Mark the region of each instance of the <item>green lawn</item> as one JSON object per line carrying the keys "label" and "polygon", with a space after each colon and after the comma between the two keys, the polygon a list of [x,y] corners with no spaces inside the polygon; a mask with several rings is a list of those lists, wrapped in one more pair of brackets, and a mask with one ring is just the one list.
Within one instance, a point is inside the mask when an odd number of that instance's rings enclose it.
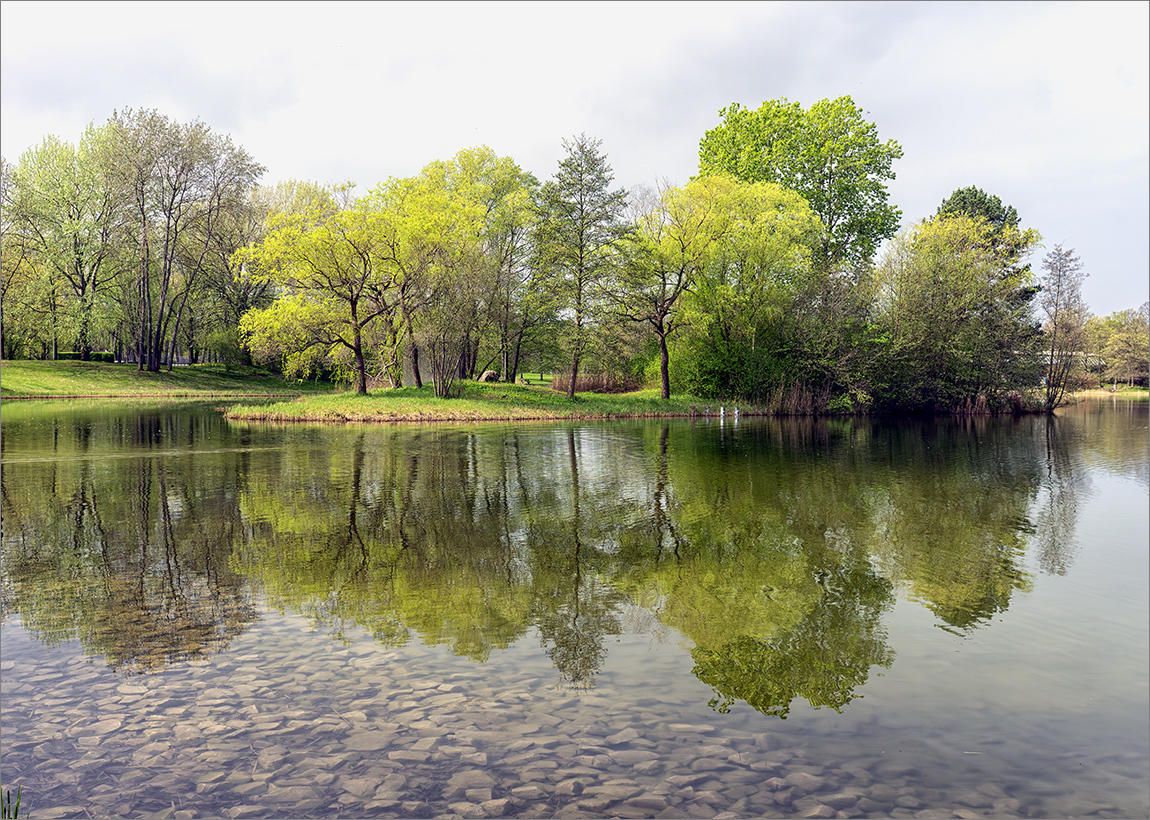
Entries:
{"label": "green lawn", "polygon": [[287,381],[256,368],[229,367],[222,365],[201,365],[176,367],[170,372],[164,369],[157,373],[139,372],[136,365],[73,361],[40,361],[6,360],[0,363],[0,398],[133,397],[191,397],[281,395],[297,395],[307,393],[331,393],[334,388],[329,384]]}
{"label": "green lawn", "polygon": [[[228,418],[268,421],[374,422],[551,420],[663,417],[702,414],[709,404],[713,415],[720,414],[719,404],[677,394],[668,402],[661,401],[657,390],[647,390],[624,394],[579,393],[572,402],[564,395],[546,388],[500,383],[463,382],[463,395],[452,399],[435,398],[431,386],[375,390],[364,396],[346,393],[300,398],[293,401],[253,406],[234,405],[226,414]],[[752,409],[743,407],[741,413],[750,414]],[[733,414],[733,406],[727,405],[726,411]]]}

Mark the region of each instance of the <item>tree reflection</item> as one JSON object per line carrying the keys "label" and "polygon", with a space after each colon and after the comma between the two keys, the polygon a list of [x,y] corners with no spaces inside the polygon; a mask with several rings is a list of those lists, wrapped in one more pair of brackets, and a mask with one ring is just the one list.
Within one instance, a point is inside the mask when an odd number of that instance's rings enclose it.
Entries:
{"label": "tree reflection", "polygon": [[1033,441],[1013,419],[974,418],[931,420],[877,427],[872,434],[882,442],[870,466],[872,479],[865,491],[872,524],[869,549],[888,576],[899,581],[942,621],[942,628],[962,633],[981,626],[1008,607],[1014,591],[1030,591],[1031,580],[1023,562],[1032,527],[1027,516],[1041,477]]}
{"label": "tree reflection", "polygon": [[1052,415],[1044,417],[1041,431],[1045,450],[1044,466],[1044,479],[1038,494],[1034,537],[1037,547],[1037,559],[1040,567],[1049,574],[1065,575],[1073,561],[1075,550],[1075,539],[1080,503],[1089,492],[1085,471],[1074,467],[1071,452],[1077,438],[1072,421]]}
{"label": "tree reflection", "polygon": [[[563,687],[591,689],[606,661],[609,639],[624,632],[623,611],[641,609],[689,640],[694,674],[713,690],[712,706],[722,712],[743,701],[765,714],[786,717],[796,698],[838,711],[858,697],[873,668],[892,664],[882,618],[900,588],[934,612],[943,628],[964,633],[985,626],[1031,583],[1022,559],[1033,542],[1047,571],[1066,572],[1082,484],[1074,465],[1078,444],[1062,420],[946,420],[891,423],[875,420],[745,420],[726,429],[677,422],[509,428],[449,427],[268,428],[226,424],[217,416],[189,411],[60,417],[52,424],[5,424],[2,496],[4,608],[19,613],[26,628],[48,643],[77,638],[119,670],[143,671],[220,652],[256,618],[257,595],[270,607],[298,612],[339,641],[362,629],[388,647],[419,640],[481,663],[534,630]],[[44,456],[20,462],[14,451]]]}
{"label": "tree reflection", "polygon": [[880,615],[893,599],[891,583],[875,574],[864,553],[865,509],[834,480],[834,464],[804,457],[818,437],[829,442],[827,428],[811,425],[786,428],[769,422],[733,441],[693,438],[671,461],[675,500],[669,505],[681,540],[674,556],[656,565],[632,568],[631,583],[640,597],[658,606],[660,619],[692,640],[693,673],[713,689],[712,707],[724,712],[739,700],[764,713],[785,718],[795,697],[803,697],[814,706],[843,707],[867,679],[872,665],[889,666],[893,656],[885,644]]}
{"label": "tree reflection", "polygon": [[[492,649],[508,647],[530,627],[530,590],[517,578],[507,536],[509,508],[501,476],[476,473],[483,461],[475,451],[476,435],[444,430],[408,432],[386,429],[358,435],[352,448],[318,448],[310,452],[306,465],[283,463],[283,480],[246,485],[241,506],[245,513],[273,523],[237,550],[237,566],[260,583],[273,606],[299,610],[343,640],[350,626],[365,629],[386,646],[404,645],[414,633],[427,644],[447,644],[453,653],[484,662]],[[303,488],[294,473],[326,478]]]}
{"label": "tree reflection", "polygon": [[617,607],[625,599],[619,591],[599,578],[608,562],[607,557],[593,548],[584,547],[583,495],[579,479],[579,463],[575,443],[575,430],[566,430],[567,454],[570,471],[571,516],[567,521],[555,520],[551,526],[541,526],[537,520],[531,534],[537,624],[545,651],[560,673],[561,682],[577,689],[591,689],[606,656],[605,636],[621,634]]}
{"label": "tree reflection", "polygon": [[[175,483],[150,457],[107,459],[92,443],[116,435],[120,427],[99,423],[77,423],[72,438],[51,437],[53,460],[32,465],[8,465],[0,475],[3,503],[3,558],[6,593],[26,629],[50,645],[79,638],[88,654],[102,656],[111,668],[128,673],[149,672],[171,663],[198,660],[222,650],[257,617],[247,584],[227,566],[232,537],[227,523],[235,520],[234,497],[217,486],[204,486],[194,469]],[[174,438],[188,419],[173,414],[150,415],[143,412],[129,426],[134,441],[153,443]],[[6,425],[5,438],[21,434]]]}

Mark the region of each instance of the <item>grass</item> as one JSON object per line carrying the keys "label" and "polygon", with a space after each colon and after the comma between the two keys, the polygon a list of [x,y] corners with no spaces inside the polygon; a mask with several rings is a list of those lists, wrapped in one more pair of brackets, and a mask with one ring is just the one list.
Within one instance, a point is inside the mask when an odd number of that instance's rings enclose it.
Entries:
{"label": "grass", "polygon": [[[658,390],[645,390],[624,394],[577,393],[575,400],[569,401],[565,395],[546,388],[504,383],[462,382],[462,396],[450,399],[435,398],[431,387],[374,390],[363,396],[347,393],[316,396],[257,406],[234,405],[225,414],[228,418],[264,421],[362,422],[493,421],[642,418],[701,415],[709,404],[713,415],[719,415],[721,405],[685,395],[674,395],[666,402],[660,400]],[[758,411],[745,405],[739,412],[750,415]],[[733,405],[727,404],[726,410],[733,413]]]}
{"label": "grass", "polygon": [[1078,400],[1106,398],[1145,399],[1150,398],[1150,392],[1144,387],[1128,387],[1124,385],[1119,385],[1116,390],[1109,387],[1077,391],[1071,394],[1071,398]]}
{"label": "grass", "polygon": [[260,369],[220,365],[204,365],[182,366],[154,373],[137,371],[137,365],[73,361],[40,361],[6,360],[0,363],[0,398],[156,397],[188,397],[292,395],[333,392],[333,385],[284,380]]}
{"label": "grass", "polygon": [[18,818],[19,816],[22,788],[18,787],[14,803],[13,801],[11,791],[6,789],[2,799],[0,799],[0,818]]}

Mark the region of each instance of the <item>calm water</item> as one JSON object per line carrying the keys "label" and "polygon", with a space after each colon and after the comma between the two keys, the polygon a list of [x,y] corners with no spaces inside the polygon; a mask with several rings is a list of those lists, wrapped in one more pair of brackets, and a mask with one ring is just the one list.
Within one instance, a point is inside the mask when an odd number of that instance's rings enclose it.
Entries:
{"label": "calm water", "polygon": [[2,409],[1,774],[36,817],[775,817],[1150,817],[1148,428],[1146,402],[1086,404],[1047,418],[916,421],[744,419],[563,425],[330,427],[230,424],[209,404],[5,403]]}

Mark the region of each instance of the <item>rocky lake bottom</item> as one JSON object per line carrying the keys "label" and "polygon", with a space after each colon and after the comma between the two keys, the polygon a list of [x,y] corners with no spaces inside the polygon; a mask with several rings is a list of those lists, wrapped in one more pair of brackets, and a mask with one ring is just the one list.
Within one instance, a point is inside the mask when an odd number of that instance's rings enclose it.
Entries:
{"label": "rocky lake bottom", "polygon": [[[1058,782],[1041,783],[1042,753],[1036,753],[1034,780],[1018,783],[988,774],[982,755],[951,754],[968,768],[941,765],[937,748],[909,737],[884,737],[882,727],[855,726],[852,737],[790,731],[787,721],[751,721],[741,730],[729,716],[699,711],[696,699],[672,696],[653,685],[583,691],[558,688],[546,669],[506,659],[496,667],[465,663],[435,647],[407,646],[400,652],[363,640],[340,646],[315,632],[275,629],[270,615],[234,650],[202,664],[125,677],[76,651],[49,653],[8,633],[2,667],[5,783],[21,783],[29,817],[375,817],[740,818],[744,817],[897,818],[1129,817],[1120,795],[1137,793],[1144,777],[1135,760],[1116,755],[1108,763],[1109,776],[1069,800]],[[660,664],[653,658],[649,674],[656,680]]]}

